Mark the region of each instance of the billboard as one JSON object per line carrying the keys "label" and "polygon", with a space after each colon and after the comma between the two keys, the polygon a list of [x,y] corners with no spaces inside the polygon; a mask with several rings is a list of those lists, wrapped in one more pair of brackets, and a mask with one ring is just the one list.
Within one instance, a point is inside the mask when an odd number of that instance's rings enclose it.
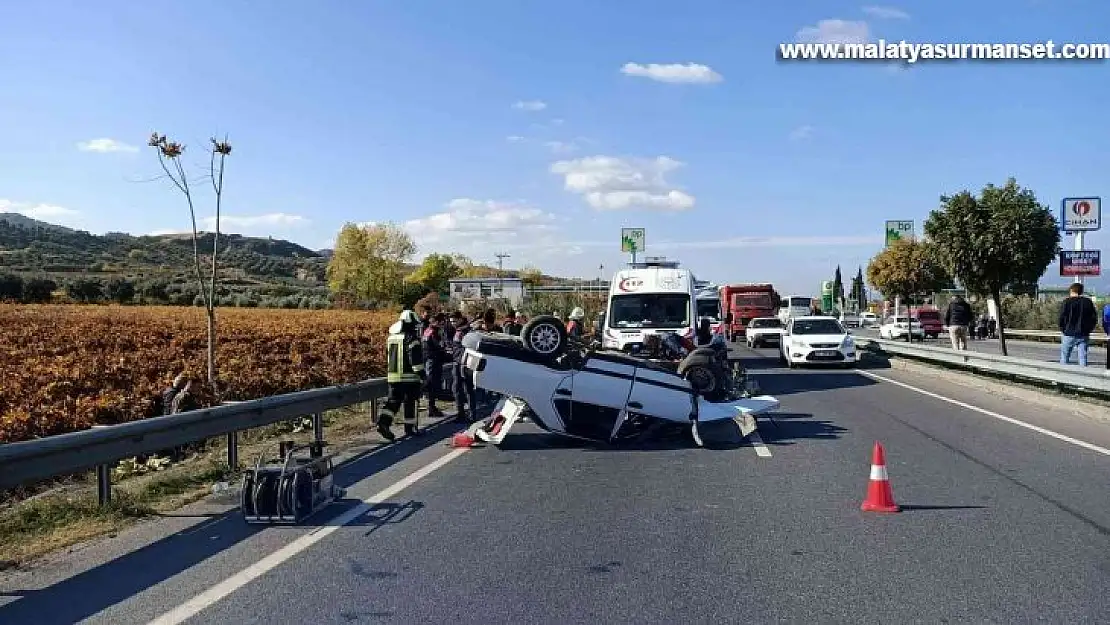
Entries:
{"label": "billboard", "polygon": [[1100,276],[1100,250],[1083,250],[1081,251],[1061,251],[1059,261],[1061,277],[1077,277]]}

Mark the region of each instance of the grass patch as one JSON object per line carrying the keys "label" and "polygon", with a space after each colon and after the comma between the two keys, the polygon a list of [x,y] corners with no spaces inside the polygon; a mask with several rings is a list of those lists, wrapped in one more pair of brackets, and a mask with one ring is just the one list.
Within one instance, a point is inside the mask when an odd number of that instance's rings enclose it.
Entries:
{"label": "grass patch", "polygon": [[[44,555],[101,536],[117,532],[139,520],[174,510],[205,497],[216,483],[226,481],[236,488],[243,468],[252,465],[260,452],[275,453],[277,440],[310,441],[313,433],[303,419],[250,430],[239,434],[239,456],[242,467],[233,471],[226,464],[226,438],[208,440],[193,457],[158,470],[137,474],[117,475],[113,481],[112,502],[103,508],[98,505],[95,477],[82,476],[67,481],[65,486],[0,506],[0,570],[23,566]],[[380,442],[380,438],[370,425],[368,404],[335,410],[324,415],[325,437],[333,452],[361,444]]]}

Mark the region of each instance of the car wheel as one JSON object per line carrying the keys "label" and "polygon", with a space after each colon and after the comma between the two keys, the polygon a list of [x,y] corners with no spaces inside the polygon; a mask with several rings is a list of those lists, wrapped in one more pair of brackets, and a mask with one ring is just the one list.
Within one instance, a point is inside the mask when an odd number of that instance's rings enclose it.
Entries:
{"label": "car wheel", "polygon": [[568,339],[565,325],[556,317],[549,315],[541,315],[530,320],[523,328],[520,335],[526,348],[530,351],[546,356],[555,357],[566,351]]}

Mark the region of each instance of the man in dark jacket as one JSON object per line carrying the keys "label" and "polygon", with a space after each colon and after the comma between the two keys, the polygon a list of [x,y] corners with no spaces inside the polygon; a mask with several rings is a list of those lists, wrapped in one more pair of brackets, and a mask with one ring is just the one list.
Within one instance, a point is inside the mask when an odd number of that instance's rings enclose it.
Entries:
{"label": "man in dark jacket", "polygon": [[960,294],[956,294],[952,302],[948,305],[945,315],[945,324],[948,328],[953,350],[967,350],[967,343],[969,327],[972,321],[973,313],[971,307]]}
{"label": "man in dark jacket", "polygon": [[463,339],[471,329],[466,319],[462,318],[456,324],[457,329],[451,343],[451,349],[454,362],[454,387],[457,412],[456,420],[463,422],[473,422],[476,418],[477,402],[472,372],[465,369],[464,364],[466,350],[462,343]]}
{"label": "man in dark jacket", "polygon": [[443,384],[442,380],[443,366],[449,359],[444,344],[443,327],[447,317],[442,313],[438,313],[431,318],[422,336],[422,345],[426,375],[425,386],[425,391],[428,403],[428,417],[442,417],[443,413],[437,407],[436,402],[442,390]]}
{"label": "man in dark jacket", "polygon": [[1080,366],[1087,366],[1088,351],[1090,334],[1097,326],[1097,313],[1093,303],[1090,298],[1083,296],[1083,284],[1074,282],[1069,289],[1069,297],[1065,299],[1061,306],[1059,317],[1059,327],[1062,334],[1061,341],[1060,364],[1069,364],[1072,351],[1078,347],[1078,358]]}
{"label": "man in dark jacket", "polygon": [[1106,361],[1106,368],[1110,371],[1110,303],[1107,303],[1103,309],[1103,330],[1106,337],[1107,356]]}

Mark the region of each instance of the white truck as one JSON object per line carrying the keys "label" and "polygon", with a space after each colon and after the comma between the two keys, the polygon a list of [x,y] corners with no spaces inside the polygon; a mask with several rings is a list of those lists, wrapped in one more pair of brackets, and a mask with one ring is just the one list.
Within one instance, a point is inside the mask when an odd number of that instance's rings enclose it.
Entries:
{"label": "white truck", "polygon": [[662,332],[673,332],[685,339],[692,340],[696,331],[697,318],[695,277],[690,270],[680,267],[677,261],[649,257],[642,262],[630,263],[628,268],[617,271],[612,279],[606,311],[602,325],[602,344],[604,348],[630,351],[642,345],[647,334]]}

